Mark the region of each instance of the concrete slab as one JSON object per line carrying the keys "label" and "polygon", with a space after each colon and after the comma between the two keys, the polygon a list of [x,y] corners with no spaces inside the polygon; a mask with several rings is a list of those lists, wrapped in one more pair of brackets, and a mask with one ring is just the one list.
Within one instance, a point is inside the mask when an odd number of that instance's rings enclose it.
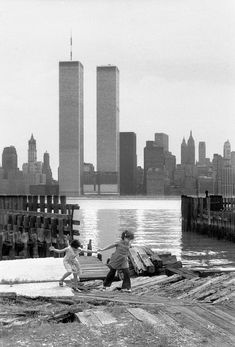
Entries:
{"label": "concrete slab", "polygon": [[24,259],[10,260],[0,261],[0,283],[4,281],[15,281],[19,282],[34,281],[43,281],[58,280],[62,275],[65,271],[63,264],[63,258],[56,258],[50,257],[48,258],[34,258]]}
{"label": "concrete slab", "polygon": [[67,286],[61,287],[58,284],[58,282],[47,282],[45,283],[26,283],[22,284],[6,285],[1,284],[0,287],[0,292],[4,292],[5,293],[10,292],[14,292],[18,295],[33,297],[43,296],[48,297],[69,297],[73,296],[73,294],[71,288]]}

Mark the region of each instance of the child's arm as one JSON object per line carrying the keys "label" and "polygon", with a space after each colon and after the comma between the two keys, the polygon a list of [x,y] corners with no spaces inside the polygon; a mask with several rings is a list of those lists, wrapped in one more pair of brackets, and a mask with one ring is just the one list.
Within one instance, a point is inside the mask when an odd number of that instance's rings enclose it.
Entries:
{"label": "child's arm", "polygon": [[112,244],[102,249],[97,249],[97,252],[101,252],[115,247],[117,246],[117,243],[113,243],[115,244]]}
{"label": "child's arm", "polygon": [[57,253],[62,253],[64,252],[69,248],[67,247],[63,249],[57,249],[52,246],[49,248],[49,250],[54,252]]}
{"label": "child's arm", "polygon": [[81,248],[81,250],[79,247],[79,250],[85,253],[97,253],[97,251],[91,250],[85,250]]}
{"label": "child's arm", "polygon": [[77,249],[81,252],[88,253],[97,253],[97,251],[91,250],[84,250],[84,249],[80,247]]}

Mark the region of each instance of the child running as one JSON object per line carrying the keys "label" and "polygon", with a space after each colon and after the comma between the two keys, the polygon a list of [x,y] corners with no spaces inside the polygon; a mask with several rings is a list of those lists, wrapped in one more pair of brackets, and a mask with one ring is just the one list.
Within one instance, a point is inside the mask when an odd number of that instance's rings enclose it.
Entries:
{"label": "child running", "polygon": [[102,252],[109,249],[116,247],[116,251],[111,255],[110,261],[108,264],[110,270],[105,279],[103,283],[103,287],[104,291],[107,287],[110,287],[113,281],[115,276],[116,270],[122,270],[124,276],[122,285],[121,290],[125,292],[131,292],[131,284],[129,270],[128,257],[129,253],[129,249],[131,245],[131,242],[134,238],[134,232],[126,230],[121,234],[121,241],[117,242],[102,249],[98,249],[97,252]]}
{"label": "child running", "polygon": [[65,255],[63,261],[64,266],[67,272],[65,273],[59,281],[59,286],[63,286],[64,281],[67,277],[73,273],[74,281],[74,285],[73,289],[76,289],[78,285],[78,281],[80,281],[80,277],[79,277],[81,273],[80,265],[78,260],[79,254],[80,252],[89,253],[96,253],[98,252],[88,250],[86,251],[81,248],[81,243],[77,240],[73,240],[69,246],[65,248],[61,249],[56,249],[56,248],[52,246],[48,249],[56,253],[61,253],[65,252]]}

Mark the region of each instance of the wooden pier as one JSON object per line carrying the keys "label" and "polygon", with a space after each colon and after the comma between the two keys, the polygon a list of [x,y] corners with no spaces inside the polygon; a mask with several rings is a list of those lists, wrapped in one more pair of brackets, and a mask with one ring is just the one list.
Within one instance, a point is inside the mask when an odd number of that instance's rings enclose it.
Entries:
{"label": "wooden pier", "polygon": [[49,250],[49,246],[53,245],[58,248],[63,248],[66,244],[66,236],[68,235],[72,240],[74,232],[73,225],[79,225],[79,221],[73,221],[73,213],[75,209],[79,209],[79,205],[67,204],[65,196],[48,196],[26,195],[0,195],[0,260],[25,258],[34,257],[46,257],[51,255]]}
{"label": "wooden pier", "polygon": [[186,196],[182,195],[181,200],[182,229],[184,232],[189,231],[193,231],[213,237],[220,239],[225,239],[230,241],[235,242],[235,198],[225,198],[219,195],[212,195],[204,197],[198,197]]}

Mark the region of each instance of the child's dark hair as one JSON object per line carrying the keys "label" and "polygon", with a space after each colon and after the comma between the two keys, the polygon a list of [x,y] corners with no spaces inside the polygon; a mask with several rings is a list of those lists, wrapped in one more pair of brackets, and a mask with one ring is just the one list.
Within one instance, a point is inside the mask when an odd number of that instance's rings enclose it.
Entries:
{"label": "child's dark hair", "polygon": [[81,245],[81,244],[79,240],[72,240],[71,245],[70,243],[71,247],[72,247],[76,249],[82,246]]}
{"label": "child's dark hair", "polygon": [[123,241],[124,239],[125,238],[126,238],[130,240],[133,240],[134,238],[134,233],[132,231],[124,230],[126,231],[122,232],[122,233],[121,237]]}

